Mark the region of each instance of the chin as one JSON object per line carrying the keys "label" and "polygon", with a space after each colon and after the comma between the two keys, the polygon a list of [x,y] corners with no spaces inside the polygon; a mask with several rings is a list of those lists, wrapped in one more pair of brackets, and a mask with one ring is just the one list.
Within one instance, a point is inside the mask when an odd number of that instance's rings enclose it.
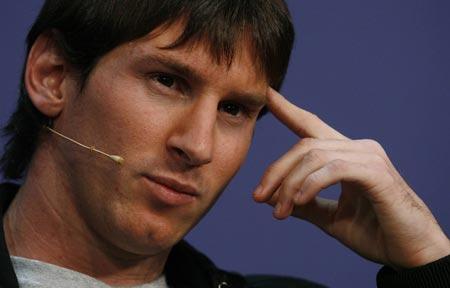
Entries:
{"label": "chin", "polygon": [[109,202],[104,202],[103,209],[95,209],[103,214],[93,218],[91,216],[91,222],[96,222],[96,230],[113,246],[123,251],[137,255],[155,255],[169,251],[171,247],[181,240],[198,221],[205,209],[204,204],[205,199],[199,199],[190,204],[177,206],[160,205],[161,203],[153,199],[147,190],[142,189],[140,182],[134,182],[138,185],[119,189],[120,192],[115,194],[116,197],[111,197]]}
{"label": "chin", "polygon": [[138,212],[135,209],[135,213],[130,213],[117,217],[118,221],[116,224],[115,234],[111,240],[115,242],[114,244],[127,252],[139,255],[155,255],[169,251],[173,245],[182,239],[192,225],[185,223],[180,223],[181,219],[172,219],[163,215],[156,215],[150,211]]}

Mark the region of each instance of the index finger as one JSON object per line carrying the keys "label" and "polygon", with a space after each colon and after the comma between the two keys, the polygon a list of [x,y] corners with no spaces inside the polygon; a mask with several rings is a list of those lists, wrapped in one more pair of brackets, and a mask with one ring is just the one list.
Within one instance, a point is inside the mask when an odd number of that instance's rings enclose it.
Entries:
{"label": "index finger", "polygon": [[316,115],[293,104],[272,88],[269,88],[267,94],[267,105],[272,114],[290,129],[299,136],[305,138],[330,139],[347,140],[348,138],[328,125],[319,118]]}

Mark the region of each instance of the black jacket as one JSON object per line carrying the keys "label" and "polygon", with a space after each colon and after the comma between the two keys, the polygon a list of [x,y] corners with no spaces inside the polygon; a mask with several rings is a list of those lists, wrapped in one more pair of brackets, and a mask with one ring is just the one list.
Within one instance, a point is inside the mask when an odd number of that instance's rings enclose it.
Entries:
{"label": "black jacket", "polygon": [[[326,287],[302,279],[267,275],[261,275],[245,276],[235,273],[224,271],[216,267],[207,257],[196,250],[185,241],[182,241],[173,247],[166,264],[165,271],[168,283],[171,288],[198,288],[202,287],[221,288],[291,288],[313,288]],[[377,275],[377,283],[379,288],[402,287],[425,287],[429,288],[440,287],[450,288],[450,255],[430,264],[398,273],[387,267],[383,267]],[[4,237],[3,225],[0,225],[0,287],[11,288],[19,287],[6,245]],[[0,184],[0,213],[2,220],[4,214],[20,186],[9,183]]]}

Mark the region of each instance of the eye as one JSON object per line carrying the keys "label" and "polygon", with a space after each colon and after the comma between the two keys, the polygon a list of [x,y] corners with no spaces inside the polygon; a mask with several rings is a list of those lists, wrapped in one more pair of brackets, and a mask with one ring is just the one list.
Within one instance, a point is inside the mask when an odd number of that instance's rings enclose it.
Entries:
{"label": "eye", "polygon": [[180,95],[185,93],[189,87],[183,79],[177,76],[167,73],[161,72],[155,72],[155,73],[147,74],[150,80],[150,87],[155,91],[162,94],[167,95]]}
{"label": "eye", "polygon": [[166,74],[157,74],[159,75],[155,75],[154,79],[161,84],[169,88],[170,88],[175,84],[175,80],[174,77],[171,76]]}
{"label": "eye", "polygon": [[224,102],[220,104],[219,109],[233,116],[239,116],[239,114],[244,112],[244,108],[242,105],[231,102]]}

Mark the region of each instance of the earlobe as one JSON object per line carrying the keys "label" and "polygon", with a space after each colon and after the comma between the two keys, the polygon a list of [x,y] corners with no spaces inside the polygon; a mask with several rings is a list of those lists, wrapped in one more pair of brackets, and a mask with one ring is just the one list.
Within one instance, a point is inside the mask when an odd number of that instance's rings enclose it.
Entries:
{"label": "earlobe", "polygon": [[36,108],[43,114],[49,117],[53,118],[59,115],[63,109],[65,98],[63,88],[63,82],[66,75],[67,66],[64,58],[57,47],[52,37],[52,33],[44,33],[39,36],[32,47],[28,55],[27,64],[25,74],[25,83],[30,99]]}

